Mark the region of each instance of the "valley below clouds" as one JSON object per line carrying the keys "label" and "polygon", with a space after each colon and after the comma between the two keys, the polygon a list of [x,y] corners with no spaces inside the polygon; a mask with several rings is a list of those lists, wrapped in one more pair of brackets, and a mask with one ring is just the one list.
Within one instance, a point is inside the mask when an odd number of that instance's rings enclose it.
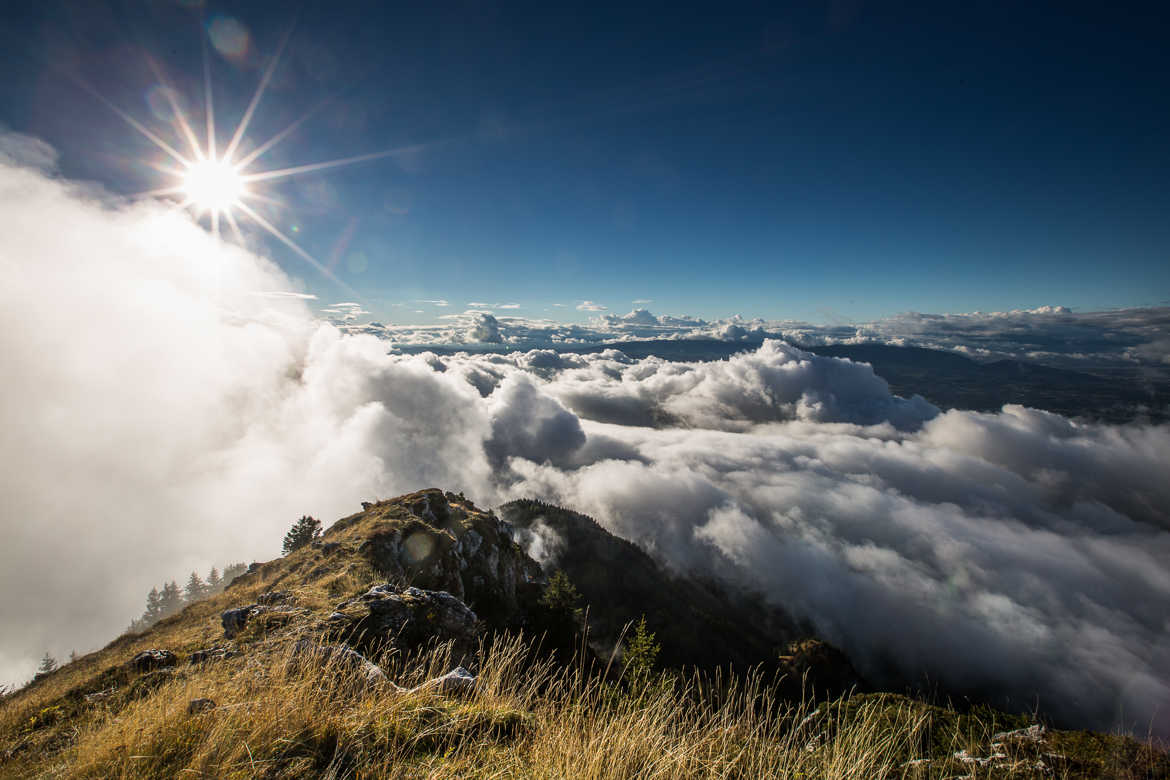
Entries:
{"label": "valley below clouds", "polygon": [[[0,555],[0,682],[27,680],[42,653],[92,650],[124,629],[152,584],[229,560],[274,558],[288,524],[306,512],[331,523],[367,501],[430,486],[463,492],[483,507],[532,496],[584,512],[677,570],[710,576],[769,599],[845,650],[865,676],[890,684],[940,684],[1009,707],[1039,707],[1074,725],[1170,736],[1170,470],[1170,426],[1092,423],[1011,404],[996,412],[943,411],[919,396],[898,397],[868,364],[804,352],[769,331],[752,350],[720,361],[696,362],[538,349],[497,353],[395,354],[383,337],[349,331],[316,316],[294,282],[262,255],[217,242],[188,218],[156,203],[128,204],[54,174],[49,151],[10,137],[0,149],[0,317],[3,533]],[[917,319],[920,340],[959,343],[958,329]],[[483,316],[465,324],[491,340],[501,331]],[[1157,342],[1157,324],[1126,349]],[[972,349],[995,349],[989,338],[967,340]]]}

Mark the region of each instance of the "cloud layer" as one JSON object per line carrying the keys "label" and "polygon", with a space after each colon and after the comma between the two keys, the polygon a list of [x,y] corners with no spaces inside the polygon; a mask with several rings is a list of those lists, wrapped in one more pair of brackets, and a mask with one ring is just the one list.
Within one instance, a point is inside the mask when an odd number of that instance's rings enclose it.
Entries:
{"label": "cloud layer", "polygon": [[[937,680],[954,689],[1032,700],[1083,725],[1136,727],[1170,736],[1168,714],[1156,708],[1170,698],[1170,515],[1170,428],[1092,425],[1014,406],[996,414],[939,411],[920,399],[897,399],[867,365],[809,355],[776,340],[726,362],[690,363],[537,350],[496,355],[386,355],[386,341],[346,332],[310,314],[291,282],[263,257],[214,243],[197,225],[153,205],[120,205],[32,168],[0,165],[0,321],[6,380],[0,387],[0,475],[5,543],[0,549],[0,679],[26,679],[40,653],[88,649],[124,627],[153,583],[217,561],[276,555],[283,530],[306,511],[330,520],[354,510],[359,501],[432,485],[463,491],[485,505],[528,494],[576,507],[682,570],[702,571],[763,592],[845,648],[866,673],[885,680]],[[508,320],[481,313],[458,327],[466,335],[508,338]]]}
{"label": "cloud layer", "polygon": [[[1074,312],[1062,306],[1043,306],[1034,309],[987,313],[943,314],[904,313],[862,324],[820,325],[797,321],[732,318],[710,321],[687,316],[656,315],[644,308],[636,308],[626,314],[598,314],[584,325],[515,316],[500,316],[492,343],[524,348],[613,344],[631,340],[658,339],[709,339],[756,344],[770,338],[806,347],[840,344],[876,343],[953,351],[976,360],[1016,359],[1079,370],[1116,370],[1157,379],[1170,379],[1170,306],[1098,312]],[[400,347],[472,344],[483,341],[467,325],[477,314],[475,310],[445,317],[448,322],[435,326],[380,324],[373,328],[338,319],[337,324],[349,332],[374,334]],[[592,312],[605,311],[601,305],[587,301],[576,308]]]}

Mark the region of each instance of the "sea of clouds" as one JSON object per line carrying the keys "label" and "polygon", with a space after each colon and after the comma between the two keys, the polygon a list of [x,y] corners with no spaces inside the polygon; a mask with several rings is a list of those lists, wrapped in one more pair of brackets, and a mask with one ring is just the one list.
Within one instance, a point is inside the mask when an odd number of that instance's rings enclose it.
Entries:
{"label": "sea of clouds", "polygon": [[28,137],[0,138],[0,428],[0,533],[0,681],[27,680],[41,654],[91,650],[124,628],[153,584],[230,560],[274,558],[286,527],[305,512],[333,521],[367,500],[431,486],[464,492],[484,506],[531,495],[579,509],[682,571],[702,572],[763,593],[847,651],[863,672],[879,680],[936,681],[947,687],[1034,702],[1080,725],[1170,732],[1170,604],[1170,428],[1087,424],[1016,406],[995,414],[938,410],[920,398],[896,398],[868,365],[811,355],[778,340],[722,362],[692,363],[630,359],[616,351],[577,356],[544,349],[498,355],[388,355],[386,341],[320,320],[281,270],[257,253],[218,243],[184,215],[155,203],[126,204],[54,174],[51,150]]}
{"label": "sea of clouds", "polygon": [[1104,370],[1143,380],[1170,380],[1170,306],[1158,306],[1102,311],[1074,312],[1066,307],[1047,305],[1025,310],[940,314],[904,312],[861,324],[816,324],[792,320],[747,319],[737,316],[711,321],[689,316],[657,315],[642,307],[623,314],[599,314],[580,324],[528,317],[508,311],[517,305],[475,308],[439,316],[439,325],[406,325],[359,321],[359,315],[368,313],[355,304],[339,304],[318,310],[345,332],[373,334],[398,347],[469,345],[497,345],[522,349],[616,344],[632,340],[712,339],[751,346],[771,338],[806,347],[873,343],[951,351],[978,361],[1012,359],[1089,372]]}

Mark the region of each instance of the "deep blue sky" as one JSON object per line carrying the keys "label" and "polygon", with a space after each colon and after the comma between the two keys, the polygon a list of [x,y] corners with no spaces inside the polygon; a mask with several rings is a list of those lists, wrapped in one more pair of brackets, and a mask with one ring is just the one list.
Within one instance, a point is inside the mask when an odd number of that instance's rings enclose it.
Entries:
{"label": "deep blue sky", "polygon": [[[169,140],[175,137],[149,108],[152,55],[183,94],[201,127],[201,50],[209,28],[233,19],[249,32],[248,49],[237,58],[208,46],[222,147],[283,34],[296,22],[284,58],[248,136],[259,143],[327,97],[331,101],[260,162],[272,168],[404,146],[414,149],[381,160],[289,180],[267,190],[287,204],[266,214],[351,286],[378,320],[424,321],[478,302],[522,304],[516,314],[574,319],[579,301],[593,300],[620,314],[642,298],[653,311],[713,317],[734,314],[819,321],[865,319],[900,311],[972,311],[1059,304],[1086,309],[1165,303],[1170,296],[1170,23],[1158,5],[975,3],[863,3],[665,5],[376,3],[209,3],[154,2],[5,4],[0,46],[7,53],[0,93],[0,124],[44,138],[60,150],[62,172],[129,194],[163,183],[142,160],[161,158],[146,141],[69,78],[73,73]],[[351,297],[280,244],[268,240],[266,250],[326,303]],[[447,299],[446,310],[414,299]]]}

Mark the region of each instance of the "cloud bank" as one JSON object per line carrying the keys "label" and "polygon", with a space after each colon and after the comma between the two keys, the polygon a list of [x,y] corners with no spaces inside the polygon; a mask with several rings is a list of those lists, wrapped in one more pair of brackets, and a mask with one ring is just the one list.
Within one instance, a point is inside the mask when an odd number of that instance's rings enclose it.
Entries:
{"label": "cloud bank", "polygon": [[[1079,725],[1170,733],[1170,717],[1158,707],[1170,698],[1170,482],[1170,428],[1087,424],[1016,406],[995,414],[940,412],[920,398],[896,398],[865,364],[810,355],[778,340],[724,362],[633,360],[616,351],[577,356],[548,349],[504,354],[388,355],[385,340],[345,331],[312,315],[297,289],[272,263],[250,252],[217,244],[187,218],[148,203],[129,207],[12,160],[0,166],[0,335],[6,381],[0,385],[0,486],[5,544],[0,547],[0,679],[27,679],[40,653],[90,649],[125,626],[152,583],[224,560],[273,557],[290,522],[306,512],[331,520],[353,511],[359,501],[432,485],[462,491],[484,505],[530,494],[579,509],[683,571],[701,571],[762,592],[844,648],[867,674],[881,680],[931,680],[1026,707],[1033,700]],[[493,337],[491,320],[481,313],[458,328],[476,327]],[[508,321],[492,316],[501,339],[507,338]]]}
{"label": "cloud bank", "polygon": [[[903,313],[867,323],[843,325],[820,325],[797,321],[732,318],[710,321],[688,316],[657,315],[642,307],[622,315],[600,313],[604,308],[587,301],[576,308],[598,313],[584,325],[515,316],[500,316],[497,343],[525,349],[555,346],[614,344],[631,340],[662,339],[712,339],[754,345],[771,338],[806,347],[840,344],[874,343],[952,351],[979,361],[1015,359],[1075,370],[1118,370],[1151,378],[1170,379],[1170,306],[1095,312],[1074,312],[1060,305],[1005,312],[950,314]],[[452,322],[431,326],[387,324],[369,327],[338,319],[336,323],[348,332],[373,334],[403,348],[478,343],[465,325],[474,312],[446,317]]]}

